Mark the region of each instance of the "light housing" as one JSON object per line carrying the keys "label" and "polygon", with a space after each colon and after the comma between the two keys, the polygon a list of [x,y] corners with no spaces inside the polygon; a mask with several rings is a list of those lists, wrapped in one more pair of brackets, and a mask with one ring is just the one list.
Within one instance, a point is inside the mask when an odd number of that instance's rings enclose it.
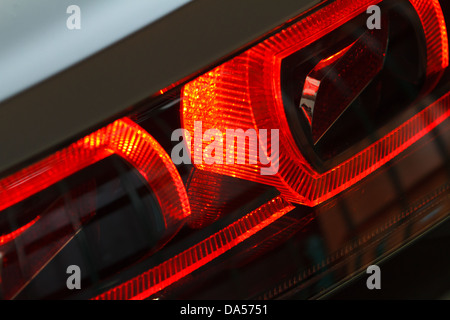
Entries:
{"label": "light housing", "polygon": [[[385,58],[390,49],[390,23],[384,16],[381,30],[364,31],[353,39],[344,28],[364,16],[367,6],[395,2],[376,0],[337,0],[323,2],[269,34],[261,41],[187,83],[172,85],[134,108],[132,112],[20,170],[0,180],[0,254],[0,261],[14,277],[0,283],[0,294],[7,298],[48,297],[107,299],[242,298],[279,298],[290,294],[308,298],[322,294],[399,248],[448,216],[448,180],[445,175],[448,162],[450,94],[448,84],[448,40],[444,17],[439,1],[403,0],[415,13],[419,38],[424,38],[424,81],[401,117],[392,114],[391,124],[373,130],[376,134],[367,138],[371,142],[358,150],[351,142],[348,148],[351,156],[329,168],[319,168],[296,139],[284,99],[282,72],[283,60],[306,49],[311,50],[326,37],[343,32],[344,41],[325,50],[332,53],[319,58],[309,71],[299,75],[307,80],[298,89],[306,97],[320,98],[321,107],[300,110],[310,123],[312,133],[320,112],[326,111],[331,102],[321,96],[334,90],[333,101],[339,94],[340,81],[354,84],[349,101],[336,102],[339,107],[323,127],[332,125],[385,67]],[[232,164],[225,163],[229,153],[223,152],[223,163],[211,164],[202,152],[212,142],[205,138],[191,147],[193,163],[174,164],[170,155],[176,143],[171,134],[181,126],[194,137],[196,121],[202,121],[202,135],[208,128],[224,133],[227,129],[264,130],[274,138],[273,129],[280,130],[280,151],[277,159],[270,143],[253,145],[263,159],[270,160],[277,169],[273,172],[263,163],[250,163],[250,154],[246,153],[243,165],[233,144]],[[83,267],[82,291],[72,292],[65,288],[65,276],[51,280],[56,270],[63,270],[69,262]],[[320,130],[314,137],[319,140],[326,130]],[[261,175],[261,169],[269,170],[269,174]],[[361,69],[369,61],[369,70]]]}

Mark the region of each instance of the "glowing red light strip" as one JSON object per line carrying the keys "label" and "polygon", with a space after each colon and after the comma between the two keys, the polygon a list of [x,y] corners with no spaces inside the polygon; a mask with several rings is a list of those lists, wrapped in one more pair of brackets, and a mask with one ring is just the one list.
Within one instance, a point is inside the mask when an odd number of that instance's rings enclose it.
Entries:
{"label": "glowing red light strip", "polygon": [[1,246],[13,240],[19,236],[27,230],[32,226],[38,221],[40,217],[38,216],[30,222],[14,231],[8,234],[0,236],[0,246]]}
{"label": "glowing red light strip", "polygon": [[443,70],[449,66],[449,58],[448,35],[444,16],[440,4],[438,0],[409,0],[417,12],[422,23],[427,43],[427,82],[425,85],[425,90],[427,90],[434,87],[440,79]]}
{"label": "glowing red light strip", "polygon": [[137,169],[147,181],[155,194],[166,219],[166,224],[172,224],[190,215],[190,209],[186,191],[180,176],[172,161],[165,151],[152,136],[147,133],[139,126],[128,118],[122,118],[93,133],[48,157],[0,181],[0,211],[13,205],[43,190],[69,176],[113,154],[117,154],[127,161]]}
{"label": "glowing red light strip", "polygon": [[244,241],[295,208],[280,197],[277,197],[216,233],[172,258],[134,278],[98,296],[93,299],[100,300],[127,300],[131,299],[136,300],[145,299],[160,291],[208,263]]}
{"label": "glowing red light strip", "polygon": [[428,72],[435,72],[448,67],[449,65],[449,58],[448,35],[445,20],[442,9],[438,0],[409,0],[418,13],[424,28],[425,35],[427,39],[438,38],[433,42],[429,42],[429,46],[428,51],[431,52],[433,57],[438,57],[438,60],[429,59]]}
{"label": "glowing red light strip", "polygon": [[[235,154],[234,164],[205,164],[194,154],[194,164],[200,169],[276,186],[288,201],[314,206],[345,190],[377,169],[396,156],[449,117],[449,95],[447,94],[402,125],[358,154],[331,170],[322,174],[315,171],[301,153],[290,131],[281,96],[280,73],[281,59],[305,47],[365,11],[369,5],[376,4],[382,1],[358,0],[337,0],[236,57],[187,84],[183,89],[183,98],[182,119],[184,127],[193,134],[196,121],[202,120],[203,131],[214,129],[224,132],[228,129],[253,129],[257,132],[261,129],[280,129],[279,171],[273,175],[260,175],[261,164],[237,164],[237,155]],[[427,84],[429,89],[439,80],[448,64],[448,55],[447,34],[441,8],[438,1],[410,0],[422,22],[427,44]],[[209,141],[203,141],[203,149],[208,145]],[[269,141],[266,150],[271,150]]]}

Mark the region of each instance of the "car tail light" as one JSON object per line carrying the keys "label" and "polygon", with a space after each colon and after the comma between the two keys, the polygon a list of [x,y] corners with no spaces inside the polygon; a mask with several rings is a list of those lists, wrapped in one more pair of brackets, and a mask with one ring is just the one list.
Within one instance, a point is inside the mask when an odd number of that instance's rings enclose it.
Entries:
{"label": "car tail light", "polygon": [[15,204],[62,180],[70,175],[83,169],[113,154],[117,154],[135,167],[146,180],[155,193],[161,207],[165,212],[165,223],[170,227],[190,215],[189,205],[185,189],[177,171],[168,155],[155,140],[136,124],[128,119],[120,119],[108,126],[88,136],[47,158],[7,178],[2,180],[1,206],[0,210],[10,207]]}
{"label": "car tail light", "polygon": [[[261,175],[259,171],[263,165],[256,164],[245,167],[239,164],[231,165],[224,161],[214,165],[205,165],[201,159],[194,159],[197,167],[218,173],[269,184],[277,187],[288,200],[305,205],[317,205],[344,190],[369,174],[391,159],[448,117],[448,101],[446,97],[432,105],[351,158],[323,173],[314,170],[297,146],[286,117],[280,78],[283,59],[304,48],[318,38],[327,34],[366,9],[373,1],[337,1],[296,24],[284,30],[235,58],[191,82],[183,90],[184,97],[182,114],[184,126],[194,135],[195,121],[202,120],[202,131],[212,128],[254,130],[280,128],[280,146],[279,171],[271,175]],[[380,30],[367,31],[354,43],[336,54],[319,62],[311,72],[319,72],[315,69],[328,62],[338,60],[337,65],[326,75],[320,86],[326,87],[318,89],[316,100],[321,109],[315,112],[332,118],[323,122],[328,127],[382,68],[387,42],[387,25]],[[443,71],[448,65],[448,42],[438,1],[429,2],[426,9],[421,1],[411,1],[417,9],[426,35],[427,49],[426,86],[441,76]],[[310,88],[310,74],[304,74],[306,94]],[[312,129],[313,139],[317,139],[316,128],[315,120]],[[430,11],[434,13],[431,19],[425,17]],[[342,89],[343,85],[347,85],[349,90]],[[208,141],[204,141],[204,146],[208,145]]]}
{"label": "car tail light", "polygon": [[[186,83],[175,84],[136,107],[133,112],[0,180],[0,293],[5,298],[87,298],[100,299],[193,298],[272,298],[291,292],[304,297],[314,296],[335,286],[367,265],[387,255],[447,216],[449,211],[447,170],[449,141],[448,120],[450,109],[448,38],[445,17],[450,8],[440,1],[402,0],[324,1],[277,29],[228,60]],[[76,264],[83,270],[82,290],[74,292],[66,288],[65,267]],[[366,29],[367,7],[378,4],[382,9],[381,29]],[[409,227],[408,236],[401,235]]]}
{"label": "car tail light", "polygon": [[[182,181],[170,158],[154,138],[129,119],[125,118],[116,121],[110,125],[93,133],[50,156],[6,178],[1,181],[1,207],[6,215],[11,214],[18,218],[14,211],[20,212],[16,205],[50,187],[63,181],[68,177],[111,156],[116,155],[123,159],[136,169],[147,184],[156,199],[156,205],[161,213],[159,224],[159,230],[153,230],[156,236],[162,237],[164,233],[172,232],[181,226],[191,213],[186,192]],[[3,256],[3,277],[8,277],[3,282],[5,287],[2,291],[9,297],[14,295],[16,290],[20,289],[19,284],[24,284],[46,263],[45,256],[54,254],[64,243],[49,245],[47,251],[44,244],[39,252],[29,254],[30,258],[36,260],[28,276],[14,275],[20,263],[19,251],[25,250],[34,243],[45,243],[45,238],[49,236],[49,224],[61,224],[61,229],[67,223],[66,234],[62,230],[56,239],[67,239],[82,228],[88,214],[92,214],[96,207],[94,194],[100,190],[94,186],[90,194],[85,194],[80,198],[73,196],[63,208],[59,205],[51,204],[46,213],[40,214],[29,223],[1,237],[0,242],[4,249]],[[21,235],[19,247],[10,242]],[[79,211],[70,219],[66,219],[70,211]],[[109,201],[113,201],[115,196],[111,193]],[[9,280],[13,280],[12,286],[8,288]],[[29,211],[34,208],[27,208],[21,211]],[[82,207],[77,209],[79,201]]]}

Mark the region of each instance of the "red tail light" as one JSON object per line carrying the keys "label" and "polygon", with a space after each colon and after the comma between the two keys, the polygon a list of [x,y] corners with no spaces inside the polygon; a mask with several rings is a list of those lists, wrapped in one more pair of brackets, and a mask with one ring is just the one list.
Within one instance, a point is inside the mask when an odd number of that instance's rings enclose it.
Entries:
{"label": "red tail light", "polygon": [[[261,164],[236,165],[224,164],[207,164],[194,154],[194,162],[200,169],[276,186],[288,200],[296,203],[312,206],[322,203],[356,183],[392,159],[447,118],[449,114],[448,95],[442,98],[353,157],[323,173],[317,172],[309,163],[299,149],[291,132],[283,103],[280,79],[282,60],[335,29],[361,13],[370,5],[381,1],[336,1],[290,27],[278,33],[256,46],[195,80],[184,87],[182,117],[184,125],[194,136],[195,121],[202,121],[203,131],[214,128],[223,132],[227,129],[253,130],[280,128],[280,143],[279,172],[272,175],[260,175]],[[423,87],[428,90],[439,80],[448,64],[448,40],[442,12],[438,1],[411,1],[421,21],[426,38],[427,56],[426,83]],[[358,92],[364,87],[359,88],[358,83],[366,84],[369,80],[360,80],[367,76],[373,77],[380,70],[381,66],[365,69],[362,64],[351,65],[358,62],[359,57],[353,56],[345,70],[355,67],[361,76],[350,76],[355,82],[350,86]],[[339,90],[331,86],[318,94],[333,98],[325,105],[331,109],[343,102],[347,105]],[[367,39],[364,45],[355,52],[367,50],[380,59],[384,54],[383,46],[378,54],[367,47]],[[348,77],[342,71],[337,78],[331,81],[343,81]],[[203,141],[202,150],[209,145],[208,141]],[[372,56],[368,56],[367,61],[376,61]],[[332,115],[333,111],[321,110]],[[269,154],[270,145],[266,147]],[[377,33],[384,33],[383,29]]]}
{"label": "red tail light", "polygon": [[[208,295],[207,281],[228,282],[220,272],[233,268],[246,271],[239,284],[246,297],[256,297],[266,291],[253,268],[270,260],[267,283],[272,289],[288,274],[300,274],[282,288],[308,282],[321,270],[341,270],[335,276],[341,280],[349,275],[339,267],[347,254],[416,211],[419,218],[431,200],[439,201],[448,188],[442,174],[445,161],[436,156],[417,170],[417,161],[422,160],[418,141],[425,137],[444,135],[450,112],[450,93],[446,84],[449,61],[447,33],[443,11],[438,0],[383,1],[379,0],[337,0],[322,2],[301,16],[282,26],[257,44],[182,86],[173,85],[161,91],[145,110],[139,109],[15,173],[0,180],[0,294],[7,298],[25,297],[54,274],[51,270],[61,265],[83,263],[85,289],[78,293],[68,292],[63,282],[44,287],[40,297],[71,296],[100,300],[186,297]],[[169,155],[174,142],[170,132],[181,124],[193,163],[174,162]],[[409,198],[396,189],[400,183],[388,173],[393,159],[415,172],[407,180]],[[383,10],[381,29],[369,30],[360,21],[365,21],[367,6],[379,4]],[[410,47],[417,51],[411,60],[417,69],[393,66]],[[381,182],[387,176],[394,181],[394,192],[379,192]],[[392,114],[384,114],[387,108],[380,105],[398,95],[392,89],[406,88],[392,104]],[[405,7],[405,31],[392,21],[400,15],[397,5]],[[436,217],[444,216],[449,203],[444,198],[438,207]],[[415,189],[427,176],[431,176],[426,194]],[[296,253],[289,263],[277,259],[288,250]],[[365,132],[353,132],[352,121],[367,127]],[[411,29],[418,31],[412,38],[396,44]],[[420,225],[411,234],[420,234],[423,220],[415,217],[413,222]],[[307,226],[327,231],[327,237],[320,237]],[[393,250],[405,242],[394,241],[385,246]],[[360,207],[356,218],[352,221],[351,210]],[[377,121],[368,120],[372,114],[382,114]],[[228,142],[228,130],[237,134]],[[278,276],[271,271],[283,269]]]}
{"label": "red tail light", "polygon": [[[170,158],[165,151],[154,138],[129,119],[123,118],[93,133],[35,164],[16,173],[0,181],[1,189],[0,195],[1,209],[5,209],[11,207],[30,197],[80,171],[114,154],[124,159],[137,169],[155,195],[162,214],[164,229],[172,232],[187,220],[190,214],[190,208],[185,188],[178,172]],[[0,236],[0,248],[3,253],[3,276],[7,276],[12,283],[3,280],[3,292],[8,297],[12,297],[44,266],[48,263],[48,259],[64,246],[67,241],[83,227],[83,222],[94,206],[91,200],[93,195],[82,195],[81,199],[73,197],[71,204],[61,207],[52,205],[51,213],[44,213],[39,215],[30,222],[9,233]],[[17,252],[29,250],[29,260],[35,263],[25,275],[15,274],[21,262]],[[81,205],[79,213],[66,222],[62,222],[74,211],[80,201]],[[40,243],[41,246],[37,252],[29,248]],[[52,237],[49,244],[45,238],[50,236]],[[17,243],[11,242],[16,239],[20,244],[17,248]],[[74,219],[78,220],[72,222],[72,229],[69,222]],[[60,226],[58,231],[50,230]],[[112,193],[110,197],[115,198]]]}

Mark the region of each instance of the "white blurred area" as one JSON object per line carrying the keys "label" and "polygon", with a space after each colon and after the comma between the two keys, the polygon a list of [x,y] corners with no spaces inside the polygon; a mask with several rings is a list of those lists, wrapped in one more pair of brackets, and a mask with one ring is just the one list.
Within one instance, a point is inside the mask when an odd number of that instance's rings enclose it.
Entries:
{"label": "white blurred area", "polygon": [[[0,102],[47,78],[114,43],[171,12],[190,1],[191,0],[32,0],[0,0]],[[81,30],[69,30],[65,24],[70,15],[66,11],[70,5],[78,5],[81,10]]]}

